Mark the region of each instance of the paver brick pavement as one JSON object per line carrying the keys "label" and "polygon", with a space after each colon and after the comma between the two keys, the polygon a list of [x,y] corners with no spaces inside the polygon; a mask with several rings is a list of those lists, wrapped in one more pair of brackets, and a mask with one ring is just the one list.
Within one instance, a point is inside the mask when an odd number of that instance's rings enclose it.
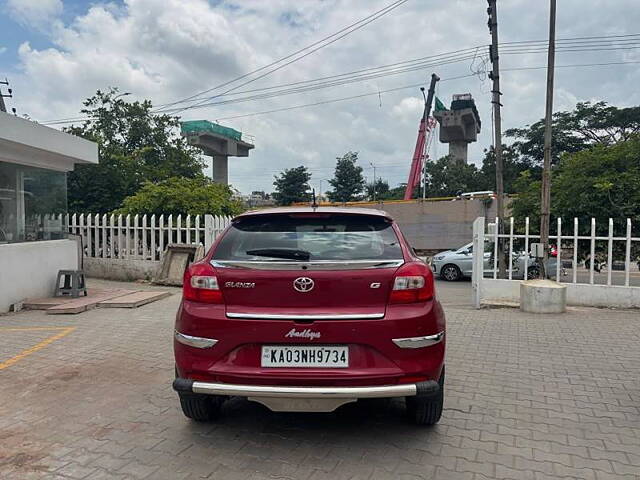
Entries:
{"label": "paver brick pavement", "polygon": [[631,311],[573,309],[564,315],[534,316],[511,309],[473,310],[458,298],[444,304],[448,319],[446,400],[442,422],[433,428],[417,428],[404,420],[402,401],[378,401],[349,405],[332,414],[300,414],[272,413],[260,405],[234,398],[225,404],[223,418],[216,423],[196,424],[183,417],[171,385],[173,374],[172,341],[173,318],[180,298],[176,289],[173,296],[134,310],[97,309],[74,317],[45,316],[43,312],[24,312],[0,317],[0,364],[60,330],[16,330],[38,327],[77,327],[74,331],[0,370],[0,478],[4,480],[47,479],[347,479],[544,479],[567,478],[592,479],[640,479],[640,313]]}

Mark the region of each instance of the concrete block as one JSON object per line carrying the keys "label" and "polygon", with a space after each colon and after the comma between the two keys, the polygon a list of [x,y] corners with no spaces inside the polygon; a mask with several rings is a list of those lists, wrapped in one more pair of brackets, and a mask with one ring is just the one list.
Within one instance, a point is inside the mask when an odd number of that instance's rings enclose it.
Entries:
{"label": "concrete block", "polygon": [[529,280],[520,283],[520,309],[525,312],[534,313],[562,313],[566,311],[567,286],[551,280]]}

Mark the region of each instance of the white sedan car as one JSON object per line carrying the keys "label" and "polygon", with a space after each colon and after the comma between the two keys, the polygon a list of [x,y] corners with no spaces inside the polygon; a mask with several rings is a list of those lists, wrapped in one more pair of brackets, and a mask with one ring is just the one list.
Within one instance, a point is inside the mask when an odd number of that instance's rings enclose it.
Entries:
{"label": "white sedan car", "polygon": [[[473,244],[469,243],[457,249],[441,252],[433,256],[432,261],[432,269],[435,274],[448,281],[457,281],[464,277],[469,277],[472,275],[473,253]],[[484,262],[485,270],[490,268],[490,264],[491,252],[484,252]]]}
{"label": "white sedan car", "polygon": [[[469,243],[457,249],[441,252],[433,256],[431,265],[434,273],[443,279],[449,281],[456,281],[466,277],[471,277],[472,273],[473,257],[473,244]],[[513,263],[512,278],[521,280],[524,276],[524,266],[525,258],[528,258],[527,277],[530,279],[539,277],[539,267],[535,258],[528,257],[522,253],[513,254]],[[489,276],[493,275],[493,244],[489,242],[485,244],[484,261],[484,275]],[[555,257],[551,257],[548,261],[548,266],[549,276],[555,278],[557,260]],[[567,275],[563,267],[561,275]]]}

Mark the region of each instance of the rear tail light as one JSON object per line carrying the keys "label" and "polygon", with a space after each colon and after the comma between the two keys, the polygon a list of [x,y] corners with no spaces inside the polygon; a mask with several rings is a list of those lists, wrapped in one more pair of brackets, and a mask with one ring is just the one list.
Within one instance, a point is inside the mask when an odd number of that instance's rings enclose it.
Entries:
{"label": "rear tail light", "polygon": [[434,297],[434,284],[432,272],[426,264],[415,262],[411,262],[404,265],[398,269],[395,276],[393,286],[389,300],[389,304],[403,304],[424,302]]}
{"label": "rear tail light", "polygon": [[219,304],[223,303],[223,298],[214,269],[209,263],[194,263],[185,272],[183,280],[183,298],[187,300],[205,303]]}

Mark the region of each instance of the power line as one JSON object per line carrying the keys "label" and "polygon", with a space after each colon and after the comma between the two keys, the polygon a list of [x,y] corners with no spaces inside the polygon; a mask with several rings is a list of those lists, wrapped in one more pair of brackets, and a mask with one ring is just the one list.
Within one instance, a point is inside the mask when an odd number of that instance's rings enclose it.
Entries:
{"label": "power line", "polygon": [[[375,95],[412,88],[422,87],[423,83],[418,83],[384,90],[380,90],[375,92],[362,94],[323,101],[307,104],[293,106],[259,112],[252,113],[219,118],[215,121],[224,120],[254,116],[302,108],[350,100]],[[468,74],[462,76],[443,79],[442,81],[452,80],[460,78],[472,77],[476,74]]]}
{"label": "power line", "polygon": [[[293,57],[293,59],[255,78],[251,79],[224,92],[227,93],[262,78],[306,57],[319,50],[328,46],[358,30],[387,14],[408,1],[409,0],[397,0],[368,16],[320,40],[267,65],[259,68],[241,76],[213,87],[204,91],[177,102],[174,102],[165,106],[173,105],[195,99],[202,95],[231,84],[276,65]],[[307,50],[309,51],[298,57],[295,56]]]}
{"label": "power line", "polygon": [[[371,79],[406,73],[436,66],[439,66],[477,58],[475,51],[483,46],[481,46],[395,63],[331,76],[250,90],[246,90],[232,95],[254,92],[265,92],[258,95],[221,100],[217,102],[201,103],[198,108],[244,102],[300,93],[349,84]],[[598,48],[575,46],[565,51],[601,51],[623,49],[640,48],[640,43],[626,47],[614,46],[610,48],[606,47]],[[545,52],[544,48],[536,47],[532,48],[524,46],[504,51],[500,52],[507,55]],[[65,118],[41,122],[46,125],[66,124],[89,119],[91,117],[69,117]],[[627,63],[625,62],[611,62],[613,66]],[[183,110],[195,108],[197,106],[191,106],[181,109]],[[593,66],[601,64],[582,64],[586,66]],[[275,90],[270,92],[266,90]]]}
{"label": "power line", "polygon": [[[637,33],[632,34],[618,35],[597,36],[575,37],[569,37],[561,39],[557,39],[555,43],[560,43],[574,41],[582,41],[580,40],[588,41],[593,39],[610,38],[621,38],[634,37],[640,35]],[[531,43],[544,43],[548,45],[548,39],[542,39],[540,40],[527,40],[521,41],[501,42],[500,45],[504,46],[512,44]]]}
{"label": "power line", "polygon": [[[596,66],[606,66],[621,65],[636,64],[640,64],[640,61],[624,61],[620,62],[610,62],[598,63],[580,64],[560,65],[556,65],[555,68],[587,67]],[[523,70],[527,70],[546,69],[546,66],[537,66],[535,67],[520,67],[504,68],[501,70],[514,71]]]}
{"label": "power line", "polygon": [[[477,46],[448,53],[415,59],[383,66],[370,68],[322,78],[290,83],[282,86],[302,85],[326,79],[338,78],[356,74],[409,65],[414,63],[417,70],[419,62],[429,59],[439,59],[444,61],[453,55],[458,55],[456,62],[467,60],[476,56],[475,52],[484,46]],[[628,43],[640,41],[640,34],[632,34],[633,38],[612,43],[608,41],[606,36],[592,38],[600,39],[581,44],[571,44],[560,47],[560,50],[573,51],[600,51],[622,49],[640,48],[640,43]],[[274,89],[279,86],[272,86],[232,93],[237,87],[211,97],[201,100],[193,105],[172,109],[163,109],[162,112],[169,112],[178,113],[188,109],[196,108],[202,105],[210,105],[205,101],[229,95],[234,95]],[[546,50],[546,45],[536,45],[542,41],[523,42],[519,45],[512,45],[505,48],[505,53],[535,53]],[[606,48],[595,48],[597,47],[608,47]],[[173,102],[176,104],[181,102]]]}
{"label": "power line", "polygon": [[304,86],[283,89],[272,92],[266,92],[261,94],[223,100],[198,104],[182,108],[180,111],[206,107],[240,103],[248,101],[259,100],[300,93],[355,83],[368,80],[406,73],[449,64],[467,60],[471,60],[474,56],[469,56],[453,58],[445,61],[424,63],[410,66],[406,68],[398,69],[363,75],[356,75],[333,81],[321,83],[311,84]]}
{"label": "power line", "polygon": [[[421,63],[404,68],[363,75],[357,75],[338,80],[332,82],[318,83],[296,88],[278,90],[273,92],[251,96],[235,98],[208,103],[204,103],[190,107],[185,107],[183,110],[208,106],[217,106],[244,102],[248,101],[259,100],[311,91],[363,81],[371,79],[400,74],[449,64],[474,58],[474,56],[466,56],[462,57],[457,57],[439,62]],[[525,51],[503,52],[505,54],[541,53],[545,50],[529,50]],[[601,49],[591,49],[587,51],[612,50],[603,48]],[[640,48],[639,44],[632,48]],[[584,50],[569,50],[572,51],[586,51]]]}
{"label": "power line", "polygon": [[[416,88],[424,84],[420,83],[380,91],[328,100],[307,104],[299,105],[264,111],[246,114],[223,117],[216,119],[217,121],[222,120],[227,120],[255,116],[308,107],[327,104],[376,95],[380,93],[385,93],[412,88]],[[583,64],[557,65],[556,68],[586,67],[595,66],[621,65],[634,64],[640,64],[640,61],[631,61],[627,62],[619,62],[601,63]],[[502,68],[503,71],[517,70],[521,70],[525,69],[530,70],[548,68],[545,66],[539,66],[535,67],[515,68]],[[457,77],[443,79],[440,81],[447,81],[476,76],[474,73]]]}

